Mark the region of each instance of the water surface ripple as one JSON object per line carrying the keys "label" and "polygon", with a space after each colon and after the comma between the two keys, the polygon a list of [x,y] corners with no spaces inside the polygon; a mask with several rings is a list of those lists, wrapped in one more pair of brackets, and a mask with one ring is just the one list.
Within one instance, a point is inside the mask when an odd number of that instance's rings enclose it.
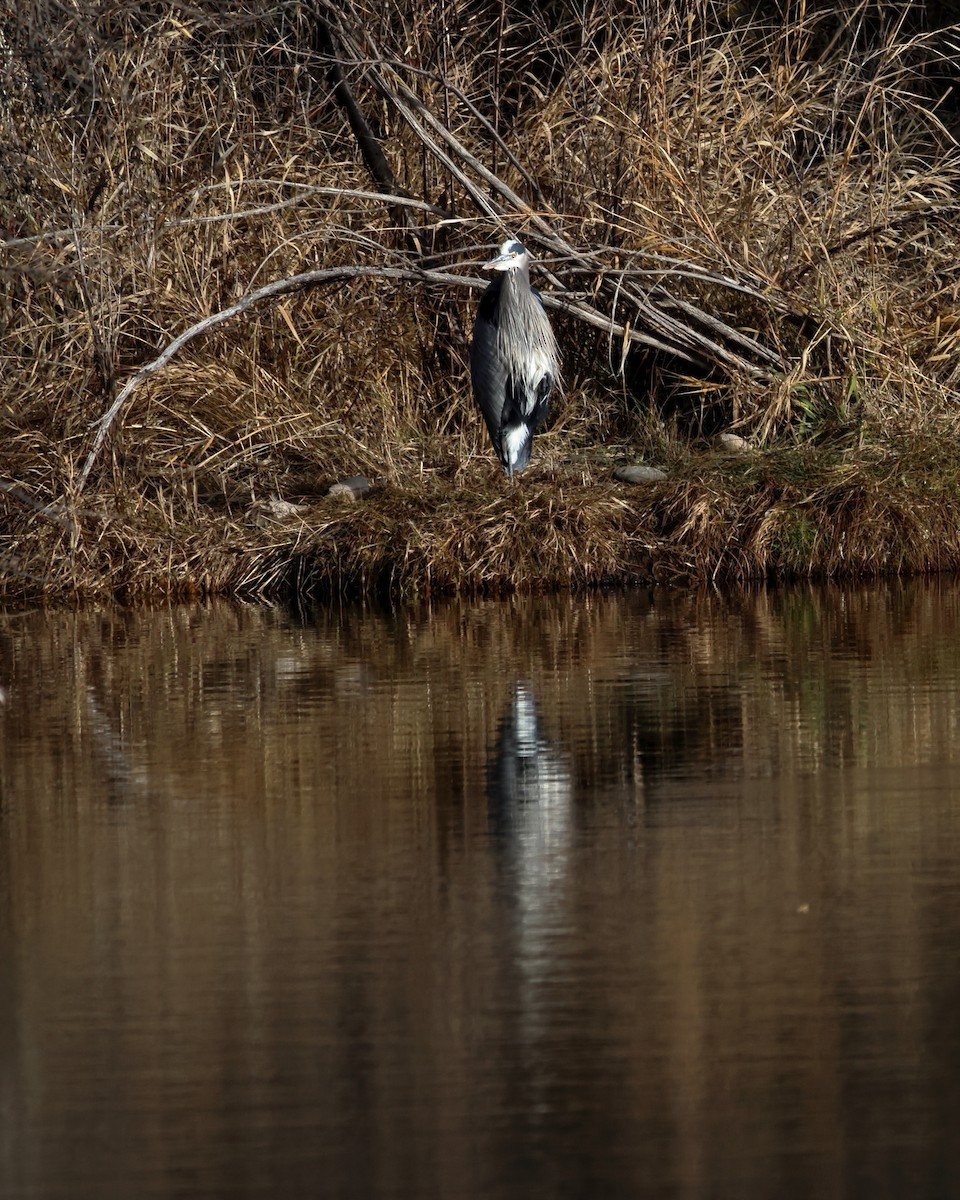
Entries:
{"label": "water surface ripple", "polygon": [[960,1193],[960,588],[943,580],[844,590],[804,588],[728,596],[663,592],[483,603],[388,613],[346,608],[301,615],[233,606],[0,615],[0,1192],[6,1200],[154,1197],[479,1197],[946,1198]]}

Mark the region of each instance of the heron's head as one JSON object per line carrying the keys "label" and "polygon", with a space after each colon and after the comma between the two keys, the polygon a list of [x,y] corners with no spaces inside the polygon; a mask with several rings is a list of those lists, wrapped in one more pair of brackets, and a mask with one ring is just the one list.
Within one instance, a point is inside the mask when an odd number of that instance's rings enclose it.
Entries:
{"label": "heron's head", "polygon": [[483,269],[507,272],[529,265],[529,255],[525,248],[518,240],[509,239],[502,244],[497,256],[485,263]]}

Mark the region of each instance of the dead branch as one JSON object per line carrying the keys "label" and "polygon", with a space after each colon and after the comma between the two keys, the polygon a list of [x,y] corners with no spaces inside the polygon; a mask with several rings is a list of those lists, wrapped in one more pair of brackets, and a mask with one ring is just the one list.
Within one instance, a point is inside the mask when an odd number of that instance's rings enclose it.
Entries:
{"label": "dead branch", "polygon": [[[396,194],[400,190],[388,159],[348,82],[337,51],[337,30],[318,12],[317,17],[317,39],[327,58],[327,71],[335,100],[343,109],[365,164],[379,190],[386,195]],[[421,250],[409,209],[401,205],[393,205],[392,210],[395,222],[406,227],[416,249]]]}
{"label": "dead branch", "polygon": [[0,491],[10,496],[23,506],[34,511],[47,520],[59,526],[67,532],[76,533],[76,524],[71,514],[65,511],[63,505],[43,504],[38,501],[19,485],[8,480],[0,479]]}
{"label": "dead branch", "polygon": [[[559,216],[544,209],[543,197],[531,174],[524,169],[520,174],[536,194],[536,208],[484,165],[427,107],[401,74],[407,72],[405,65],[383,56],[369,30],[346,26],[343,13],[328,5],[328,26],[336,26],[335,44],[344,58],[337,63],[343,71],[363,73],[419,140],[423,147],[461,187],[477,210],[510,234],[522,225],[524,239],[546,256],[561,260],[571,269],[589,272],[597,278],[595,297],[605,299],[612,309],[619,303],[635,310],[627,324],[643,331],[644,342],[701,366],[713,361],[730,370],[761,377],[787,368],[780,354],[685,299],[680,301],[663,287],[665,272],[649,288],[636,287],[637,276],[612,273],[601,255],[577,248],[558,231]],[[752,288],[693,264],[684,264],[687,270],[695,272],[702,281],[767,299]],[[566,290],[562,280],[548,271],[547,277],[560,294]],[[602,317],[604,328],[611,329],[611,321]],[[579,317],[575,304],[567,308]]]}
{"label": "dead branch", "polygon": [[[349,266],[315,270],[276,280],[246,295],[233,305],[207,316],[184,331],[165,347],[159,356],[143,365],[126,383],[111,405],[95,424],[96,436],[78,478],[77,493],[82,491],[110,428],[131,395],[143,381],[159,371],[185,346],[199,336],[219,326],[258,303],[310,287],[361,277],[375,275],[383,278],[422,279],[426,273],[397,268]],[[456,276],[448,276],[441,273],[428,273],[437,277],[430,281],[444,284],[468,282]],[[473,287],[481,283],[473,280]]]}
{"label": "dead branch", "polygon": [[[95,423],[96,435],[78,478],[76,490],[78,495],[83,490],[110,428],[136,389],[147,379],[161,370],[190,342],[262,302],[305,289],[361,278],[388,279],[441,287],[485,288],[489,280],[439,271],[402,267],[352,265],[314,270],[274,281],[246,295],[229,307],[209,315],[182,332],[155,358],[146,363],[129,379],[105,413]],[[564,312],[629,343],[667,350],[672,348],[648,333],[611,320],[582,300],[569,301],[564,297],[545,294],[542,299],[547,306]]]}

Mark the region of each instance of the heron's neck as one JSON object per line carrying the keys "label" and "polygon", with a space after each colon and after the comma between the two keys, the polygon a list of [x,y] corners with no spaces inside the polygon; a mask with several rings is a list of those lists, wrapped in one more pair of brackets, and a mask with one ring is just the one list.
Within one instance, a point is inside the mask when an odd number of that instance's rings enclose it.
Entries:
{"label": "heron's neck", "polygon": [[502,290],[512,292],[518,295],[530,292],[530,278],[528,266],[521,266],[504,273]]}

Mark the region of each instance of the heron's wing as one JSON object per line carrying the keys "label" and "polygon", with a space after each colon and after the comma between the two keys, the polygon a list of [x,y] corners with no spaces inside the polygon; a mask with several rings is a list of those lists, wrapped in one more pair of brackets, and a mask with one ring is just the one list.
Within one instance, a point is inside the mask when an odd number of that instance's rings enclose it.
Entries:
{"label": "heron's wing", "polygon": [[546,418],[549,398],[555,386],[555,378],[549,370],[538,375],[534,374],[525,379],[509,379],[507,386],[506,402],[503,409],[501,421],[504,425],[522,420],[534,433]]}
{"label": "heron's wing", "polygon": [[[538,400],[542,397],[544,401],[549,398],[554,389],[562,386],[558,373],[552,370],[546,373],[538,388]],[[532,286],[531,291],[538,301],[545,319],[549,325],[549,317],[540,291]]]}
{"label": "heron's wing", "polygon": [[471,373],[474,397],[483,416],[492,440],[499,453],[501,420],[507,389],[507,372],[497,350],[497,329],[495,323],[484,313],[482,305],[475,323],[471,348]]}

